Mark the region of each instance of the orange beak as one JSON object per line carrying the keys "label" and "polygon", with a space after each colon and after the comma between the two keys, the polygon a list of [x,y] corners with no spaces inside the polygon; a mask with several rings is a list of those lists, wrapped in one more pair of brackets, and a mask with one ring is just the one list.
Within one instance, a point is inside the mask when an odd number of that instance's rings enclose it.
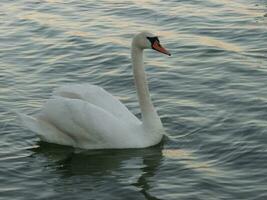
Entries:
{"label": "orange beak", "polygon": [[164,54],[171,56],[170,52],[168,51],[163,47],[161,45],[158,41],[155,41],[152,46],[153,49]]}

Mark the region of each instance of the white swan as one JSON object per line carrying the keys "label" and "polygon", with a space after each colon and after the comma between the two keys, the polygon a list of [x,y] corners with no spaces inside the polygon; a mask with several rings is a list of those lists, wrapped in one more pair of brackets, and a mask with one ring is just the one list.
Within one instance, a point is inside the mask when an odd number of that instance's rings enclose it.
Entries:
{"label": "white swan", "polygon": [[46,142],[72,146],[76,148],[92,149],[121,148],[143,148],[158,144],[161,140],[164,132],[160,118],[155,110],[150,98],[147,82],[143,65],[143,50],[151,48],[165,54],[170,55],[170,53],[160,45],[158,38],[147,32],[143,32],[138,34],[133,38],[132,43],[131,54],[133,67],[133,71],[142,115],[142,122],[131,113],[122,103],[109,93],[97,86],[88,84],[80,84],[65,86],[61,87],[55,91],[53,96],[43,107],[41,113],[36,116],[32,117],[23,114],[19,114],[22,123],[32,131],[37,133],[41,139]]}

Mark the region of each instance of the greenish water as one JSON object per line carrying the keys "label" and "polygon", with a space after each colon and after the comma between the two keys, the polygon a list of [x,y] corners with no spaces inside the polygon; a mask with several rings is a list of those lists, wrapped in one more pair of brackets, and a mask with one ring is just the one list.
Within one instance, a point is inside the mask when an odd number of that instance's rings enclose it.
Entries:
{"label": "greenish water", "polygon": [[[104,199],[195,200],[242,199],[267,200],[267,29],[267,2],[263,0],[215,0],[201,1],[193,0],[169,1],[151,0],[119,1],[108,0],[96,1],[29,0],[13,1],[2,0],[0,10],[0,165],[0,200],[23,199]],[[56,87],[69,83],[89,83],[99,85],[119,98],[135,114],[140,118],[140,112],[135,91],[130,60],[130,44],[132,36],[143,29],[160,35],[161,42],[170,50],[172,56],[168,58],[146,50],[146,69],[153,101],[158,110],[167,134],[161,144],[152,148],[137,150],[113,150],[83,151],[53,144],[41,143],[34,133],[22,127],[16,119],[14,111],[30,114],[37,113]]]}

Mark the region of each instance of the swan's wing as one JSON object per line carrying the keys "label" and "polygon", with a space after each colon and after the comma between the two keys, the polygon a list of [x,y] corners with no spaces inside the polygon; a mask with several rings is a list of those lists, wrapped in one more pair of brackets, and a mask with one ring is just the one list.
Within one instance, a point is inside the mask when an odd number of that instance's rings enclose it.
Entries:
{"label": "swan's wing", "polygon": [[[41,138],[45,141],[61,144],[66,144],[54,137],[61,137],[61,134],[64,134],[64,138],[69,138],[69,144],[67,144],[75,147],[91,149],[106,148],[120,148],[131,147],[132,144],[139,144],[135,140],[140,138],[136,137],[133,130],[137,130],[136,125],[120,120],[105,110],[87,102],[79,99],[72,99],[61,97],[57,97],[57,98],[49,100],[44,106],[40,116],[42,116],[34,120],[29,118],[26,120],[28,125],[30,125],[31,129],[32,130],[42,136]],[[46,127],[50,127],[50,129],[45,131],[49,132],[53,128],[53,132],[57,135],[50,136],[53,134],[46,134],[44,131]]]}
{"label": "swan's wing", "polygon": [[128,121],[134,123],[140,123],[140,120],[135,117],[119,100],[109,93],[102,88],[101,87],[89,84],[72,84],[74,85],[69,85],[58,88],[54,93],[55,96],[59,96],[72,99],[81,99],[81,100],[89,102],[89,103],[97,106],[109,112],[119,119],[124,121]]}

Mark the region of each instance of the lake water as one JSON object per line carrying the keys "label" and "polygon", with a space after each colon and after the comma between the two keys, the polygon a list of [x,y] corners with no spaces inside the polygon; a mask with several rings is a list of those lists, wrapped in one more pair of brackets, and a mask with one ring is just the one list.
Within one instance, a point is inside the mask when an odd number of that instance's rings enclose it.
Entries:
{"label": "lake water", "polygon": [[[125,1],[105,0],[91,1],[75,0],[24,0],[16,1],[2,0],[0,10],[0,170],[0,200],[64,199],[95,200],[141,199],[156,200],[229,200],[267,200],[267,194],[267,0],[209,0],[205,1],[191,0],[129,0]],[[170,58],[147,49],[145,64],[152,98],[162,120],[167,134],[162,143],[152,148],[136,150],[109,150],[83,151],[53,144],[41,143],[34,133],[21,126],[15,115],[15,111],[32,115],[39,111],[54,89],[67,83],[89,83],[99,85],[116,96],[136,115],[140,118],[140,112],[135,91],[130,60],[130,44],[132,36],[142,30],[147,30],[160,36],[161,43],[173,53]]]}

